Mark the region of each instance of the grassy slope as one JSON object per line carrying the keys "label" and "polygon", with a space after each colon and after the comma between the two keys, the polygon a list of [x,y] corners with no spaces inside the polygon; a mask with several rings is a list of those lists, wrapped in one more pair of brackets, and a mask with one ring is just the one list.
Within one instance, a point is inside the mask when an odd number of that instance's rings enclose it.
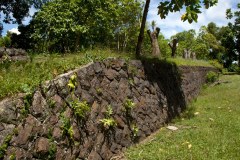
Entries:
{"label": "grassy slope", "polygon": [[[134,58],[133,54],[122,53],[120,54],[107,49],[96,49],[94,50],[87,51],[84,53],[67,54],[63,56],[55,54],[50,55],[46,54],[42,54],[33,56],[31,56],[32,60],[31,62],[15,62],[0,64],[0,99],[1,99],[7,96],[15,94],[20,92],[24,92],[37,86],[42,82],[52,79],[56,76],[63,73],[76,68],[89,62],[93,60],[100,60],[109,57],[115,57],[130,58],[130,59]],[[212,66],[208,62],[204,61],[194,60],[196,61],[189,60],[185,60],[181,58],[177,58],[173,59],[171,58],[166,60],[169,62],[175,63],[178,65],[183,65],[206,66]]]}
{"label": "grassy slope", "polygon": [[[150,138],[145,142],[127,150],[126,157],[131,160],[133,159],[138,160],[144,159],[145,160],[163,160],[167,159],[172,160],[184,160],[188,159],[201,160],[240,160],[240,76],[234,75],[232,76],[223,76],[219,79],[223,81],[228,81],[231,83],[223,83],[219,85],[207,88],[203,90],[197,101],[192,104],[189,110],[194,113],[198,113],[194,117],[189,119],[185,118],[175,120],[173,125],[179,128],[177,131],[171,131],[165,128],[159,130],[156,136]],[[182,115],[185,116],[190,114],[188,112]],[[192,111],[194,107],[195,111]]]}
{"label": "grassy slope", "polygon": [[56,76],[63,73],[81,66],[90,62],[93,60],[100,60],[109,57],[132,57],[128,54],[118,54],[109,50],[91,50],[84,53],[79,53],[63,55],[53,54],[52,55],[46,54],[36,55],[31,57],[33,61],[29,62],[15,62],[0,64],[0,99],[6,96],[12,95],[19,92],[24,92],[37,86],[42,82],[52,79]]}

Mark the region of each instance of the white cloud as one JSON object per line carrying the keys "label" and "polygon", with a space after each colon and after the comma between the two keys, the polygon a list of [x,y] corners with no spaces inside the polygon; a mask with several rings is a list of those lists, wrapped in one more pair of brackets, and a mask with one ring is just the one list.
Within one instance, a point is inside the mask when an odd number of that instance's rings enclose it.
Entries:
{"label": "white cloud", "polygon": [[157,26],[161,28],[161,31],[166,38],[169,38],[177,32],[180,32],[184,30],[194,29],[198,31],[200,27],[204,25],[206,26],[208,23],[213,22],[217,24],[217,26],[221,27],[222,26],[227,25],[230,20],[226,19],[226,9],[231,8],[235,8],[236,6],[236,1],[234,0],[219,0],[218,4],[215,6],[208,9],[202,9],[202,13],[200,15],[199,13],[198,21],[197,23],[193,22],[191,25],[190,23],[181,21],[181,17],[184,12],[186,11],[182,10],[179,12],[173,13],[169,13],[169,15],[165,18],[167,19],[160,19],[159,15],[157,15],[158,9],[157,11],[157,7],[159,0],[153,0],[150,5],[150,7],[148,15],[148,20],[150,23],[153,19],[157,22]]}
{"label": "white cloud", "polygon": [[14,33],[18,35],[21,34],[18,30],[17,28],[13,28],[7,31],[10,31],[8,32]]}

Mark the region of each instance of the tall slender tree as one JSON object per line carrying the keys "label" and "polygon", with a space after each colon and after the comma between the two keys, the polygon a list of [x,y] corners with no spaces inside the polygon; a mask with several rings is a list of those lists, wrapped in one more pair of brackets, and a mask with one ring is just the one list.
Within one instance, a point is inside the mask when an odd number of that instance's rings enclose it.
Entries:
{"label": "tall slender tree", "polygon": [[143,43],[144,36],[144,32],[147,16],[150,3],[150,0],[146,0],[146,3],[144,9],[142,20],[140,29],[140,33],[139,33],[137,45],[136,50],[136,57],[140,57],[142,43]]}

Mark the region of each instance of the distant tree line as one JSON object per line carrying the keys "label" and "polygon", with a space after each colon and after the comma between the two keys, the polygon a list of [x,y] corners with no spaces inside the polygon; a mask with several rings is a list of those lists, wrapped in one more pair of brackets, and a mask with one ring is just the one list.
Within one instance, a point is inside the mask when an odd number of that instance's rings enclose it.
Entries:
{"label": "distant tree line", "polygon": [[26,49],[30,49],[40,53],[43,52],[58,52],[62,53],[78,51],[82,49],[92,47],[97,45],[114,48],[120,51],[129,51],[134,49],[137,39],[138,28],[140,27],[140,22],[142,7],[141,1],[137,0],[109,0],[105,1],[101,0],[53,0],[42,6],[42,7],[33,17],[29,25],[20,25],[18,29],[21,33],[20,35],[12,34],[12,46],[19,47]]}
{"label": "distant tree line", "polygon": [[[60,0],[30,0],[22,1],[8,0],[0,3],[0,11],[3,11],[5,17],[3,22],[8,23],[19,23],[18,30],[22,33],[18,35],[9,33],[4,37],[0,37],[0,46],[22,48],[36,53],[51,52],[63,53],[74,52],[89,48],[93,48],[97,46],[110,48],[122,52],[134,52],[138,55],[151,54],[152,51],[157,51],[163,58],[179,56],[183,56],[184,52],[192,52],[199,59],[209,60],[213,59],[217,60],[230,70],[234,70],[233,61],[240,61],[240,10],[240,4],[238,4],[238,10],[232,13],[231,9],[227,9],[227,18],[235,18],[234,23],[230,23],[226,26],[222,27],[218,27],[213,21],[206,26],[202,26],[197,35],[195,30],[191,30],[180,32],[168,39],[165,38],[160,31],[161,27],[155,24],[146,22],[146,18],[150,0]],[[190,23],[197,20],[200,9],[202,7],[201,2],[207,8],[216,4],[217,0],[191,1],[175,1],[163,1],[159,3],[158,8],[159,14],[161,18],[165,18],[169,12],[176,12],[185,7],[187,12],[182,15],[181,19]],[[27,15],[31,6],[39,8],[28,25],[22,25],[21,22]],[[155,32],[158,39],[158,45],[154,45],[150,42],[156,43],[151,34]],[[160,50],[153,49],[153,46],[159,46]],[[1,21],[0,24],[0,34],[3,27]],[[21,6],[16,9],[16,5]],[[147,29],[152,28],[152,31]]]}

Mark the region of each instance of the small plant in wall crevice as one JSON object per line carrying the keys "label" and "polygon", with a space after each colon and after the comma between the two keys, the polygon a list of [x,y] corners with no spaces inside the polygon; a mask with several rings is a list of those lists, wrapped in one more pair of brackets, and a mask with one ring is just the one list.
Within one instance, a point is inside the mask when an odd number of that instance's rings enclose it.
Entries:
{"label": "small plant in wall crevice", "polygon": [[107,109],[106,113],[105,118],[99,120],[101,124],[102,124],[105,129],[109,129],[114,127],[118,124],[116,122],[112,117],[113,111],[111,106],[109,105],[107,108]]}
{"label": "small plant in wall crevice", "polygon": [[63,131],[63,135],[68,137],[72,142],[73,139],[73,129],[71,125],[70,120],[69,118],[65,117],[62,115],[61,116],[62,125],[61,128]]}
{"label": "small plant in wall crevice", "polygon": [[75,72],[70,78],[68,84],[68,85],[70,92],[73,92],[77,85],[77,75]]}
{"label": "small plant in wall crevice", "polygon": [[139,130],[139,129],[136,124],[133,124],[131,127],[133,138],[136,138],[138,134]]}
{"label": "small plant in wall crevice", "polygon": [[13,135],[11,134],[8,135],[4,138],[3,142],[0,147],[0,159],[2,159],[4,157],[5,153],[6,152],[8,147]]}
{"label": "small plant in wall crevice", "polygon": [[87,112],[90,111],[90,107],[86,101],[81,102],[77,100],[72,100],[74,101],[70,102],[70,106],[73,110],[74,113],[78,118],[83,119],[85,118]]}
{"label": "small plant in wall crevice", "polygon": [[130,99],[126,99],[125,104],[124,102],[124,106],[126,110],[127,111],[131,110],[135,107],[135,103]]}
{"label": "small plant in wall crevice", "polygon": [[123,105],[124,107],[123,111],[124,110],[125,111],[127,118],[127,119],[129,122],[129,124],[131,120],[132,122],[131,110],[137,105],[130,99],[126,99]]}

